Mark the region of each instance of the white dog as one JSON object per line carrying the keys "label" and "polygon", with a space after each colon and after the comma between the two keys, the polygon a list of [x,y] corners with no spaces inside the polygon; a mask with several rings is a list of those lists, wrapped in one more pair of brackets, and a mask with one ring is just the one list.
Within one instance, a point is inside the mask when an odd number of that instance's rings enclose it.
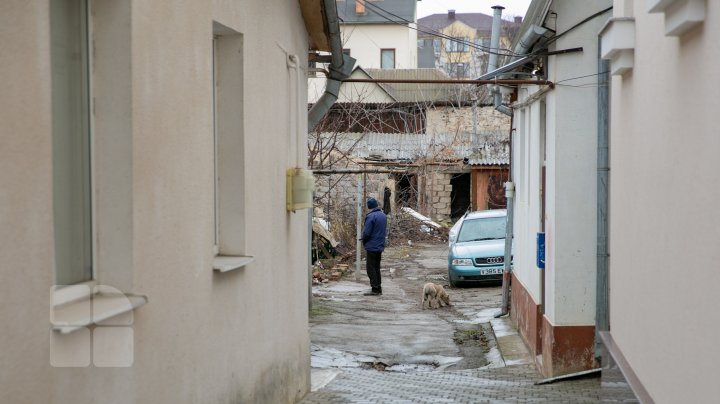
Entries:
{"label": "white dog", "polygon": [[432,308],[436,309],[440,307],[449,306],[450,304],[449,296],[443,287],[443,286],[428,282],[424,285],[422,295],[422,305],[423,309],[428,308]]}

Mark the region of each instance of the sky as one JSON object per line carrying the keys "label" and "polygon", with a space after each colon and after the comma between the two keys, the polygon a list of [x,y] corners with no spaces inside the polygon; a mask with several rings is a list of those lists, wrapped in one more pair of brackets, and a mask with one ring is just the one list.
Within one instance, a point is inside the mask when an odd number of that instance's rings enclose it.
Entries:
{"label": "sky", "polygon": [[506,18],[517,16],[524,16],[531,1],[532,0],[422,0],[417,2],[417,17],[420,18],[428,15],[440,13],[446,13],[450,9],[455,9],[457,13],[481,13],[489,15],[493,15],[493,11],[491,7],[495,5],[500,5],[506,7],[503,11],[503,17]]}

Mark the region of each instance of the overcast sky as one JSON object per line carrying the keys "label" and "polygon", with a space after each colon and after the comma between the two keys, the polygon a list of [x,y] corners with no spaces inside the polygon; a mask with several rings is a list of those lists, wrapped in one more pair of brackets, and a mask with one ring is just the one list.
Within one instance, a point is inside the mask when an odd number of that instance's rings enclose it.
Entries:
{"label": "overcast sky", "polygon": [[524,16],[531,1],[532,0],[422,0],[417,2],[417,17],[420,18],[431,14],[446,13],[450,9],[454,9],[458,13],[481,13],[489,15],[493,14],[492,6],[497,5],[504,6],[503,17]]}

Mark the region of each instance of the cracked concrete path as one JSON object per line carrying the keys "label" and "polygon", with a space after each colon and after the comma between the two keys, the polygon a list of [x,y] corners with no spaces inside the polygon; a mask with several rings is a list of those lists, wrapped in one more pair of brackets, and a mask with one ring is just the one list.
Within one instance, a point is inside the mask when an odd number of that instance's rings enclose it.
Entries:
{"label": "cracked concrete path", "polygon": [[474,368],[496,364],[498,357],[488,322],[499,303],[500,293],[499,286],[476,288],[448,289],[453,306],[431,310],[423,310],[421,304],[422,285],[428,281],[446,285],[447,249],[446,244],[417,244],[412,247],[388,248],[382,257],[383,296],[362,296],[370,288],[363,270],[356,282],[354,274],[347,275],[343,280],[313,287],[313,306],[311,322],[312,367],[319,368],[341,364],[345,367],[380,365],[387,370],[432,370]]}
{"label": "cracked concrete path", "polygon": [[447,244],[417,244],[387,248],[382,260],[383,296],[362,296],[370,288],[363,267],[358,280],[352,272],[340,281],[314,287],[310,326],[312,346],[312,391],[300,403],[402,403],[559,402],[576,403],[607,402],[636,402],[626,383],[602,384],[597,377],[536,386],[534,382],[541,379],[530,359],[524,345],[507,318],[497,319],[492,318],[499,310],[501,291],[500,285],[469,288],[447,288],[453,306],[434,310],[423,310],[420,303],[422,285],[428,281],[447,285]]}

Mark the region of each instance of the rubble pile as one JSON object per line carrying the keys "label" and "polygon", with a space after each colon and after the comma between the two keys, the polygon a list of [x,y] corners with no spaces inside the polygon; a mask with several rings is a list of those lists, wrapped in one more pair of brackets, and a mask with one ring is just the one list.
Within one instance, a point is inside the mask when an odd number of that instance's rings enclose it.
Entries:
{"label": "rubble pile", "polygon": [[327,283],[331,281],[336,281],[340,280],[345,273],[349,271],[349,264],[334,264],[331,268],[327,268],[323,265],[322,261],[317,261],[313,267],[312,277],[312,281],[313,285],[317,285],[323,283]]}
{"label": "rubble pile", "polygon": [[426,224],[414,217],[403,211],[393,213],[390,223],[389,244],[392,245],[406,244],[410,240],[411,242],[432,241],[447,241],[447,230],[445,227],[438,229]]}

